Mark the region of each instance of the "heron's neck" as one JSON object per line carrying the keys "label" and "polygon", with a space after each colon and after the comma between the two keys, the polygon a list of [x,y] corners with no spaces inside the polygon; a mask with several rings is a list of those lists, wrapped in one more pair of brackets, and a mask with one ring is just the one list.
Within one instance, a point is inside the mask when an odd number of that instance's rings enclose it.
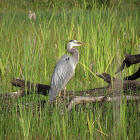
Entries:
{"label": "heron's neck", "polygon": [[72,49],[67,48],[67,51],[73,55],[72,58],[74,61],[76,66],[77,62],[78,64],[79,58],[79,53],[77,49],[75,48],[70,48]]}

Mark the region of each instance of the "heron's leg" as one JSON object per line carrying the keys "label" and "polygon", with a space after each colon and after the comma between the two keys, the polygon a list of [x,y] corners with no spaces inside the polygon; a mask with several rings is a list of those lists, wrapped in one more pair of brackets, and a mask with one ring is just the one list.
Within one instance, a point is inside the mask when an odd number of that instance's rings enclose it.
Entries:
{"label": "heron's leg", "polygon": [[64,87],[64,98],[65,100],[66,91],[66,87]]}
{"label": "heron's leg", "polygon": [[61,94],[61,90],[59,93],[59,101],[60,103]]}
{"label": "heron's leg", "polygon": [[66,87],[64,87],[64,94],[61,94],[61,90],[59,93],[59,101],[60,103],[60,99],[62,95],[64,95],[64,99],[65,99],[66,91]]}

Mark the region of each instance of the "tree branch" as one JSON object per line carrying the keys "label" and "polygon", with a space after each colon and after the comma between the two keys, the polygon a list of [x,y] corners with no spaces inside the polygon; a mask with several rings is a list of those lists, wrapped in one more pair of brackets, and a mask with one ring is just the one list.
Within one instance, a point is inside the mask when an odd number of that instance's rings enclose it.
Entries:
{"label": "tree branch", "polygon": [[[125,65],[127,68],[129,67],[133,64],[140,63],[140,54],[136,55],[128,55],[128,53],[125,57],[125,59],[122,63],[122,64],[117,70],[115,73],[116,74],[124,69]],[[140,67],[137,72],[134,74],[125,78],[125,80],[135,80],[140,77]]]}
{"label": "tree branch", "polygon": [[124,97],[119,96],[109,97],[105,96],[95,97],[90,97],[76,96],[76,97],[72,99],[68,105],[67,110],[68,111],[70,111],[71,110],[73,106],[80,104],[87,103],[97,103],[95,102],[101,103],[104,99],[104,102],[115,102],[121,99],[126,99],[128,101],[139,101],[140,100],[140,96],[122,96]]}

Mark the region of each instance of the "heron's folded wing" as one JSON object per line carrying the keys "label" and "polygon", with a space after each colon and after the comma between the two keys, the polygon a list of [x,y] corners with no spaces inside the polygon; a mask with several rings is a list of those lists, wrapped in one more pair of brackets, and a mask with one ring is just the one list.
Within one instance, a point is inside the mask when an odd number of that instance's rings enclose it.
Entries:
{"label": "heron's folded wing", "polygon": [[62,87],[63,89],[72,77],[74,73],[74,71],[70,63],[70,59],[69,56],[64,56],[66,57],[62,57],[57,64],[53,73],[52,79],[51,82],[51,89],[57,93],[61,91]]}

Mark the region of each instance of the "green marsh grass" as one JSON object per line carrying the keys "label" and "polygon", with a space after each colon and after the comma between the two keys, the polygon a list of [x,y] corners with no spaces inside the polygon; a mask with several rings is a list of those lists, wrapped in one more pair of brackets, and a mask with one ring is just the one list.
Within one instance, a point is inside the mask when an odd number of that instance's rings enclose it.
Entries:
{"label": "green marsh grass", "polygon": [[[101,73],[106,72],[117,78],[117,75],[114,75],[116,69],[120,65],[126,54],[137,54],[139,51],[140,36],[139,32],[140,19],[138,16],[138,10],[134,13],[123,12],[119,11],[116,15],[116,10],[112,10],[104,6],[97,10],[96,4],[92,10],[81,9],[76,7],[71,10],[62,9],[62,11],[53,9],[44,12],[40,11],[36,11],[37,18],[34,22],[28,19],[28,12],[13,13],[9,11],[0,12],[0,94],[18,90],[17,88],[11,86],[10,82],[12,78],[21,78],[36,83],[49,84],[50,82],[53,70],[57,62],[62,55],[67,53],[66,48],[66,44],[70,39],[75,39],[89,44],[86,46],[77,47],[80,54],[80,62],[76,68],[75,75],[67,86],[67,90],[84,90],[107,85],[103,80],[94,76],[96,72]],[[120,108],[118,114],[118,120],[114,120],[113,109],[113,103],[106,103],[100,110],[98,103],[92,104],[80,105],[72,109],[72,112],[66,112],[65,102],[58,107],[56,105],[53,109],[47,102],[43,110],[42,100],[46,100],[48,103],[48,98],[41,95],[36,95],[34,92],[33,95],[26,96],[21,99],[10,100],[8,108],[0,99],[0,139],[133,139],[139,139],[139,104],[131,102],[128,105],[126,101],[120,101]],[[140,66],[136,65],[129,68],[130,69],[125,69],[122,78],[135,72]],[[27,102],[31,104],[27,108],[26,106]],[[33,101],[35,102],[33,106]]]}

